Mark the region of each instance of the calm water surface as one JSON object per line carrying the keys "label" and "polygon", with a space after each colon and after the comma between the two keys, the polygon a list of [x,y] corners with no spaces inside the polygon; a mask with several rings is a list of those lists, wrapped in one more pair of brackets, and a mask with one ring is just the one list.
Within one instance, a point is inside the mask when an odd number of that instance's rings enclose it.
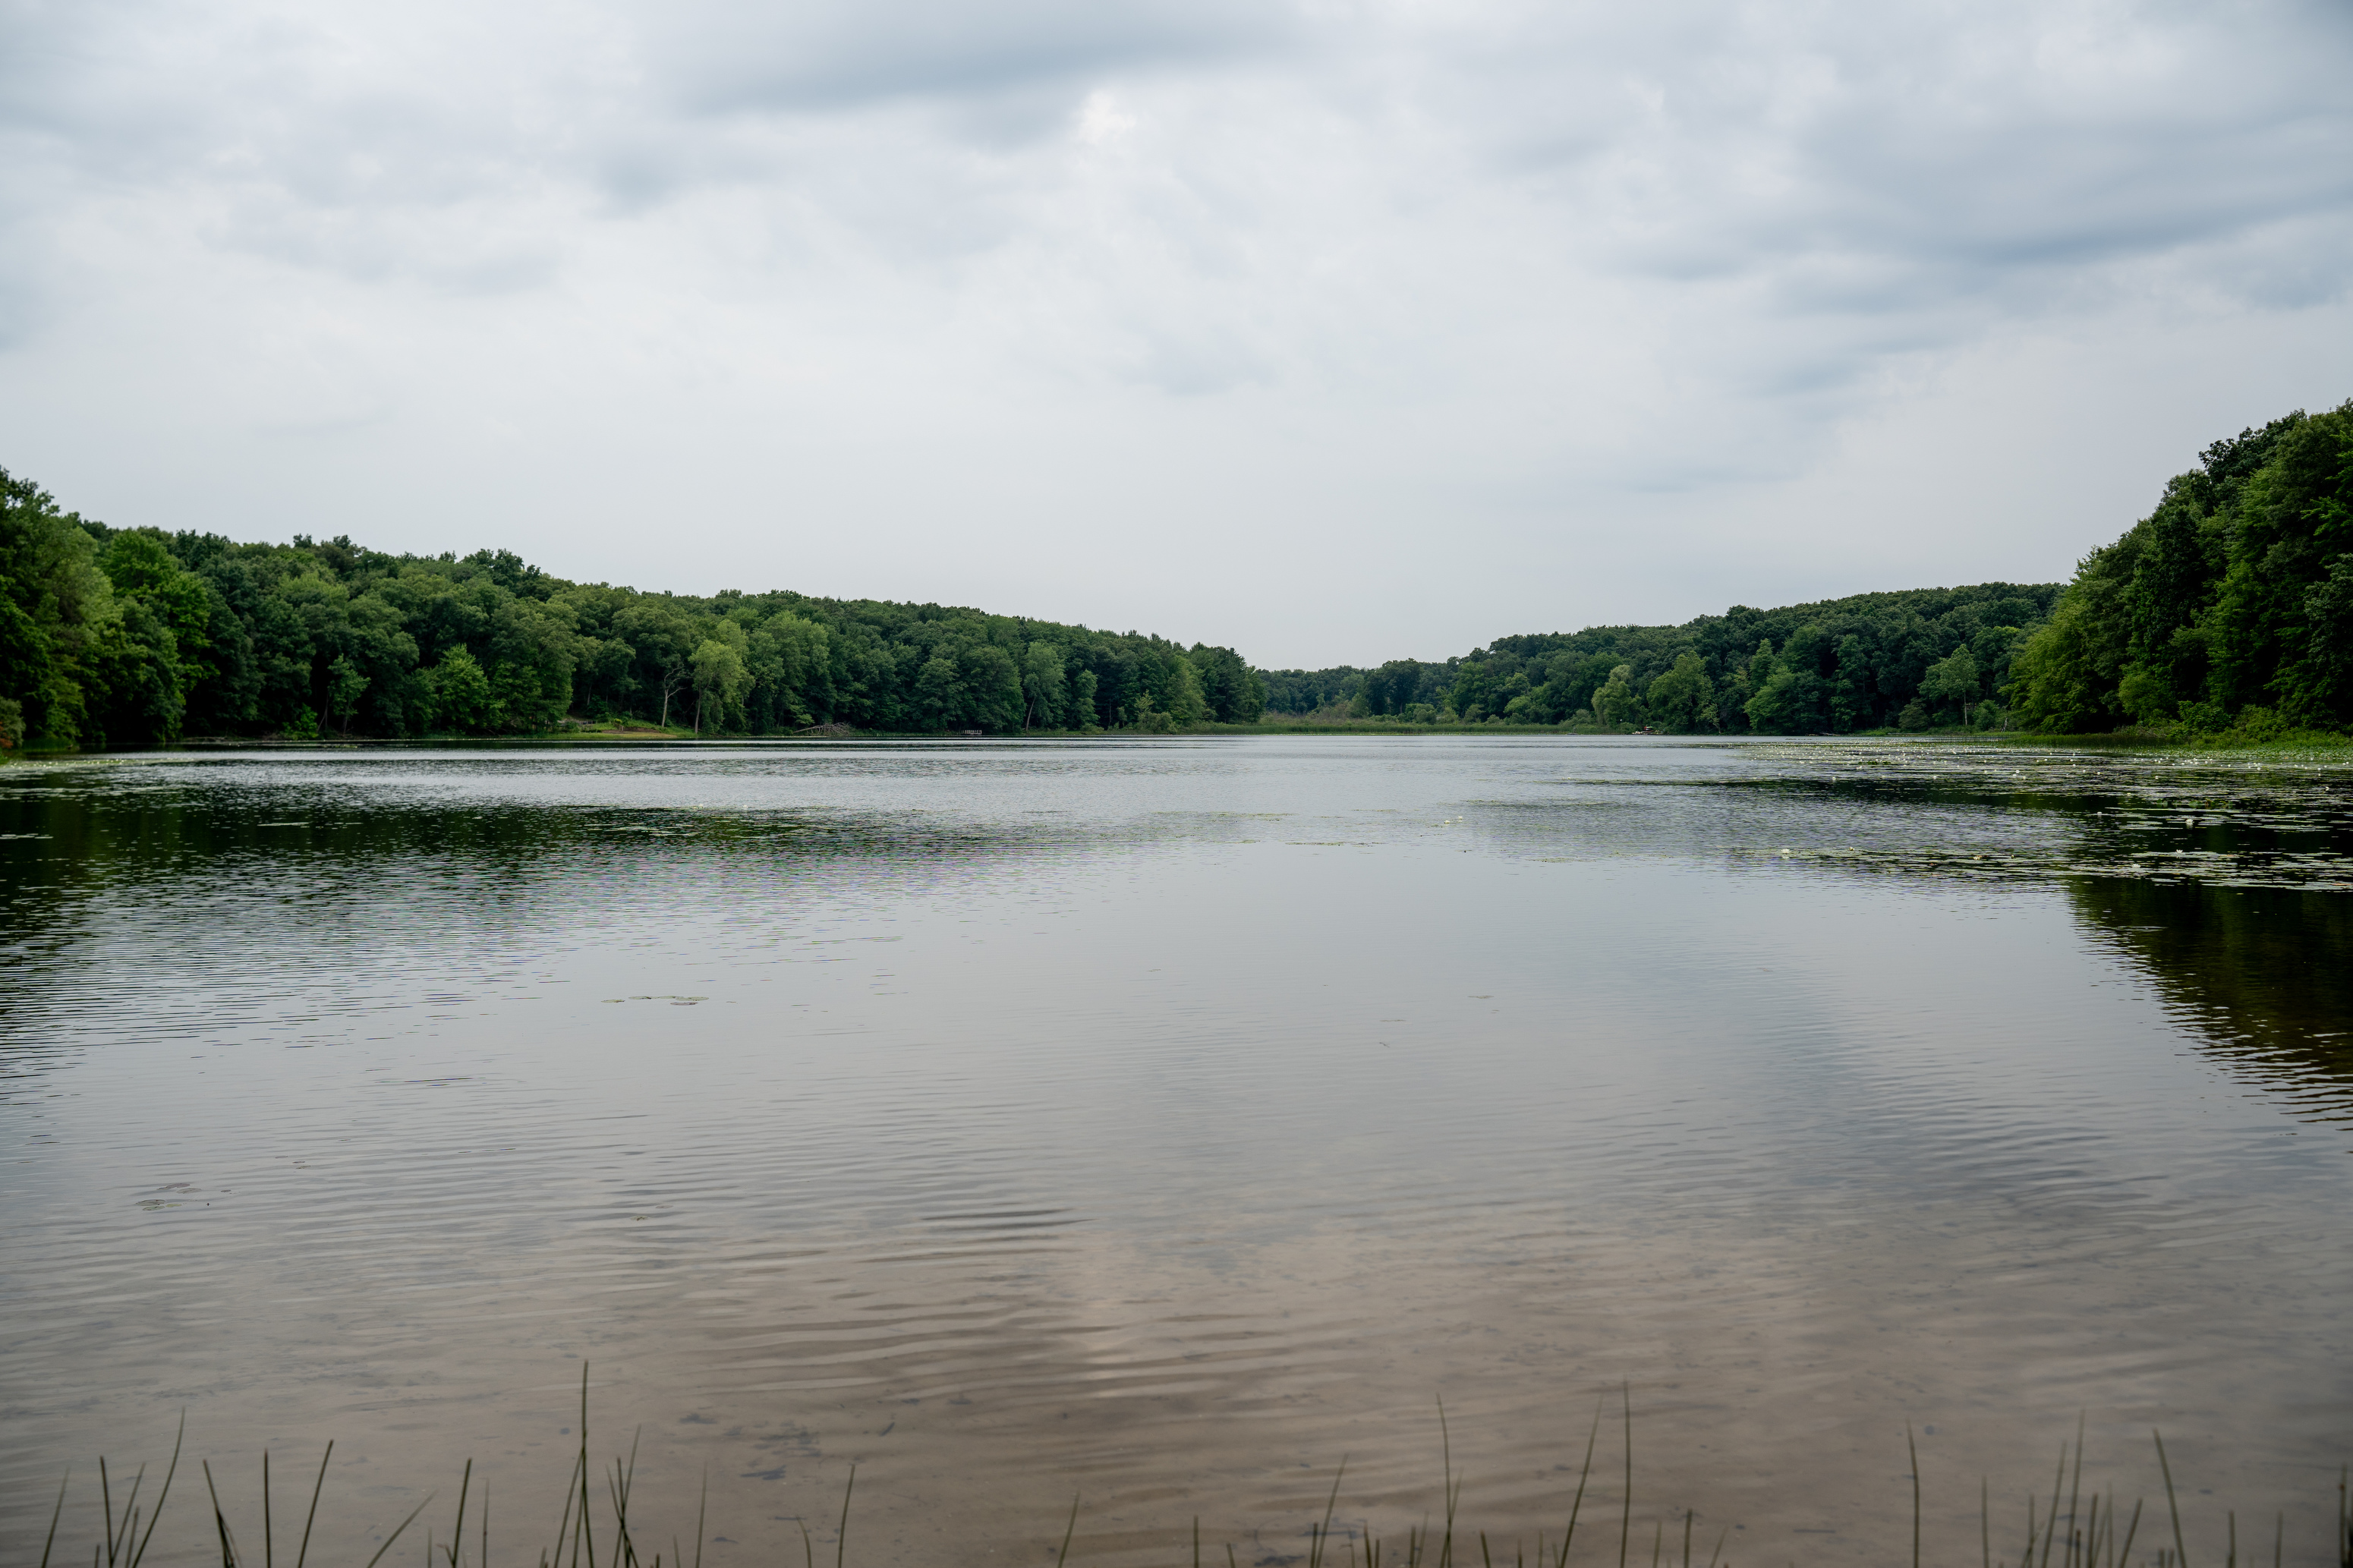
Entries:
{"label": "calm water surface", "polygon": [[[2345,773],[1994,746],[1351,738],[1148,742],[190,753],[0,769],[0,1561],[36,1558],[61,1468],[164,1459],[179,1410],[249,1546],[261,1448],[278,1455],[281,1535],[300,1467],[336,1438],[320,1538],[371,1543],[471,1455],[492,1487],[493,1557],[527,1563],[553,1532],[587,1361],[600,1455],[641,1434],[638,1509],[655,1536],[689,1535],[707,1471],[712,1564],[798,1561],[804,1519],[824,1550],[854,1461],[853,1563],[1050,1561],[1075,1492],[1081,1561],[1172,1563],[1193,1520],[1245,1563],[1290,1560],[1345,1458],[1339,1516],[1398,1534],[1440,1506],[1441,1398],[1468,1519],[1500,1540],[1558,1533],[1600,1395],[1633,1404],[1635,1552],[1692,1510],[1735,1563],[1895,1562],[1910,1548],[1906,1423],[1918,1433],[1933,1556],[1975,1555],[1981,1476],[2007,1542],[2080,1416],[2090,1436],[2085,1484],[2151,1491],[2147,1428],[2165,1429],[2197,1554],[2285,1508],[2289,1557],[2318,1554],[2353,1426],[2353,790]],[[1618,1551],[1624,1461],[1614,1402],[1588,1509],[1595,1563]],[[153,1558],[194,1562],[212,1542],[200,1481],[184,1471]],[[94,1489],[74,1482],[67,1529],[95,1539]]]}

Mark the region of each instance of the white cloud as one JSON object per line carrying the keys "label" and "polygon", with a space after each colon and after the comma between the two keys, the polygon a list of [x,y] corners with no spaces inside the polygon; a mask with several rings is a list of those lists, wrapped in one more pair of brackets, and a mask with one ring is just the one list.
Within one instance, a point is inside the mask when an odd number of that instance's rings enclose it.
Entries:
{"label": "white cloud", "polygon": [[1075,133],[1080,141],[1092,146],[1103,146],[1116,142],[1136,128],[1137,122],[1134,117],[1123,112],[1115,97],[1108,91],[1099,90],[1089,93],[1081,105],[1076,119]]}
{"label": "white cloud", "polygon": [[[1231,641],[1267,662],[1439,654],[1507,630],[1659,616],[1918,580],[2050,575],[2122,525],[2205,438],[2295,405],[2341,399],[2353,196],[2353,37],[2341,7],[2288,4],[1658,5],[1029,0],[372,6],[140,0],[98,8],[11,1],[0,18],[0,461],[111,519],[264,533],[349,531],[396,549],[513,543],[561,572],[700,589],[730,583],[971,602]],[[1981,452],[2017,467],[1965,506]],[[1902,494],[1888,452],[1945,479]]]}

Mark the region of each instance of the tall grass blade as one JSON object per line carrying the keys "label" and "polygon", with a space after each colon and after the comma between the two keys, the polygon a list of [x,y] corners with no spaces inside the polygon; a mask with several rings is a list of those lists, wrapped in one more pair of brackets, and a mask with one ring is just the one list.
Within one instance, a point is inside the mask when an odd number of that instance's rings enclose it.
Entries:
{"label": "tall grass blade", "polygon": [[1621,1540],[1619,1568],[1626,1568],[1628,1547],[1630,1535],[1632,1467],[1630,1402],[1630,1382],[1621,1384],[1624,1405],[1625,1466],[1625,1488],[1621,1525]]}
{"label": "tall grass blade", "polygon": [[2071,1482],[2067,1519],[2070,1526],[2070,1562],[2073,1563],[2073,1548],[2077,1538],[2076,1524],[2079,1517],[2078,1509],[2086,1420],[2086,1413],[2079,1410],[2079,1427],[2075,1448],[2073,1477]]}
{"label": "tall grass blade", "polygon": [[2065,1479],[2067,1453],[2063,1441],[2054,1479],[2051,1512],[2045,1525],[2040,1554],[2040,1568],[2049,1568],[2049,1558],[2060,1513],[2059,1496]]}
{"label": "tall grass blade", "polygon": [[[1580,1474],[1577,1489],[1573,1501],[1558,1560],[1558,1568],[1567,1568],[1567,1558],[1590,1473],[1597,1445],[1599,1426],[1602,1413],[1602,1400],[1597,1395],[1596,1413],[1589,1434],[1588,1449]],[[1543,1568],[1541,1545],[1539,1554],[1539,1568]]]}
{"label": "tall grass blade", "polygon": [[462,1548],[462,1529],[468,1496],[470,1491],[471,1462],[470,1458],[466,1461],[461,1479],[461,1489],[450,1546],[447,1549],[450,1568],[458,1568],[459,1555]]}
{"label": "tall grass blade", "polygon": [[223,1555],[223,1568],[237,1568],[238,1554],[234,1545],[232,1534],[220,1506],[208,1462],[204,1462],[202,1466],[212,1504]]}
{"label": "tall grass blade", "polygon": [[2174,1561],[2177,1568],[2186,1568],[2186,1559],[2175,1488],[2169,1473],[2169,1466],[2162,1442],[2161,1434],[2153,1430],[2153,1436],[2166,1488],[2175,1542]]}
{"label": "tall grass blade", "polygon": [[[143,1559],[168,1495],[185,1438],[185,1411],[184,1406],[179,1421],[173,1454],[163,1483],[149,1516],[147,1527],[135,1552],[129,1557],[129,1568],[136,1568]],[[138,1484],[134,1481],[134,1495]],[[141,1474],[143,1479],[143,1466]]]}
{"label": "tall grass blade", "polygon": [[307,1556],[307,1548],[333,1445],[331,1438],[323,1454],[304,1527],[296,1568],[303,1568]]}
{"label": "tall grass blade", "polygon": [[617,1568],[635,1564],[637,1559],[628,1524],[628,1482],[621,1462],[617,1458],[614,1471],[606,1477],[609,1500],[613,1502],[617,1518],[614,1559]]}
{"label": "tall grass blade", "polygon": [[[142,1464],[136,1472],[125,1503],[119,1531],[109,1503],[107,1551],[108,1568],[115,1568],[119,1553],[128,1547],[136,1534],[136,1498],[142,1483],[145,1468]],[[107,1491],[109,1479],[102,1455],[100,1460],[102,1495]]]}
{"label": "tall grass blade", "polygon": [[119,1528],[111,1503],[111,1482],[105,1460],[102,1455],[100,1459],[102,1501],[106,1533],[105,1549],[108,1568],[114,1568],[120,1552],[136,1531],[132,1521],[135,1511],[135,1500],[145,1471],[143,1464],[136,1473],[128,1495]]}
{"label": "tall grass blade", "polygon": [[1057,1555],[1057,1568],[1060,1568],[1067,1560],[1067,1555],[1075,1529],[1075,1523],[1080,1505],[1080,1495],[1074,1493],[1073,1503],[1064,1537]]}
{"label": "tall grass blade", "polygon": [[580,1545],[586,1544],[589,1568],[595,1568],[594,1533],[589,1522],[591,1499],[586,1479],[588,1471],[588,1363],[584,1360],[581,1399],[581,1444],[578,1470],[580,1484],[579,1517],[575,1528],[574,1564],[578,1563]]}
{"label": "tall grass blade", "polygon": [[1308,1568],[1322,1568],[1327,1548],[1331,1522],[1336,1504],[1336,1496],[1345,1474],[1346,1458],[1345,1455],[1335,1474],[1335,1483],[1327,1499],[1327,1507],[1319,1530],[1312,1536]]}
{"label": "tall grass blade", "polygon": [[62,1511],[62,1504],[70,1475],[69,1466],[61,1479],[59,1491],[53,1510],[52,1521],[47,1533],[40,1561],[40,1568],[47,1568]]}
{"label": "tall grass blade", "polygon": [[385,1541],[370,1559],[364,1568],[375,1568],[406,1530],[433,1500],[433,1494],[429,1494]]}
{"label": "tall grass blade", "polygon": [[2122,1545],[2116,1554],[2116,1562],[2120,1564],[2128,1564],[2130,1561],[2130,1552],[2133,1540],[2136,1535],[2144,1500],[2137,1499],[2135,1508],[2127,1527]]}
{"label": "tall grass blade", "polygon": [[1906,1421],[1907,1452],[1910,1460],[1913,1500],[1913,1568],[1920,1568],[1921,1555],[1921,1484],[1916,1452],[1916,1446],[1911,1424]]}
{"label": "tall grass blade", "polygon": [[568,1478],[558,1530],[555,1533],[554,1552],[548,1568],[561,1568],[565,1543],[572,1524],[572,1505],[575,1493],[572,1482],[576,1477],[577,1462],[575,1458],[575,1478]]}
{"label": "tall grass blade", "polygon": [[1441,1397],[1438,1402],[1438,1411],[1441,1426],[1443,1503],[1445,1508],[1443,1537],[1438,1568],[1452,1568],[1451,1555],[1457,1503],[1459,1500],[1459,1484],[1455,1481],[1451,1462],[1451,1436]]}
{"label": "tall grass blade", "polygon": [[846,1548],[846,1530],[857,1468],[854,1462],[849,1469],[837,1539],[837,1568],[842,1568]]}

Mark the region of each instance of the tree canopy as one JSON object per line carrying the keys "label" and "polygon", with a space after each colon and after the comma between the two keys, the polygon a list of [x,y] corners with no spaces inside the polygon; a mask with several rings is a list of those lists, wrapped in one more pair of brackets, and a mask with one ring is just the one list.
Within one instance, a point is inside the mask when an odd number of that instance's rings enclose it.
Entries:
{"label": "tree canopy", "polygon": [[2080,732],[2135,722],[2200,730],[2353,727],[2353,401],[2319,416],[2294,413],[2208,447],[2198,468],[2168,480],[2153,511],[2117,541],[2085,556],[2048,625],[2035,634],[2019,655],[2010,694],[2021,715],[2046,731]]}
{"label": "tree canopy", "polygon": [[1678,731],[1788,733],[2000,723],[2079,733],[2139,726],[2263,736],[2298,728],[2353,730],[2353,402],[2318,416],[2297,412],[2209,446],[2196,468],[2168,480],[2152,514],[2082,562],[2069,584],[1988,584],[1872,594],[1764,611],[1739,606],[1675,626],[1609,626],[1511,637],[1440,662],[1393,660],[1377,667],[1265,672],[1268,709],[1279,714],[1453,722],[1509,721]]}
{"label": "tree canopy", "polygon": [[146,744],[187,736],[484,734],[544,731],[572,719],[634,718],[711,734],[776,734],[833,722],[891,731],[1179,729],[1205,721],[1255,722],[1264,701],[1257,673],[1233,650],[956,607],[726,591],[703,598],[565,581],[503,550],[430,558],[371,551],[347,538],[240,544],[217,535],[110,527],[63,510],[38,487],[0,471],[0,742]]}
{"label": "tree canopy", "polygon": [[2201,730],[2353,727],[2353,402],[2317,416],[2299,412],[2211,445],[2122,539],[2086,556],[2068,585],[2000,584],[1867,594],[1762,611],[1741,605],[1677,626],[1614,626],[1508,637],[1445,660],[1261,672],[1231,649],[953,607],[728,590],[704,598],[565,581],[502,550],[428,558],[373,552],[347,538],[241,544],[215,534],[113,528],[63,511],[37,486],[0,470],[0,744],[149,743],[188,736],[542,732],[572,719],[636,719],[710,734],[773,734],[835,723],[891,731],[1167,731],[1284,715],[1431,723],[1501,722],[1695,732],[1790,733],[2012,722],[2073,733],[2137,724]]}
{"label": "tree canopy", "polygon": [[1377,668],[1266,671],[1267,706],[1273,712],[1479,723],[1489,721],[1694,732],[1807,732],[1986,722],[2012,659],[2060,596],[2060,584],[1994,584],[1878,593],[1767,610],[1741,606],[1677,626],[1620,626],[1507,637],[1443,662],[1390,661]]}

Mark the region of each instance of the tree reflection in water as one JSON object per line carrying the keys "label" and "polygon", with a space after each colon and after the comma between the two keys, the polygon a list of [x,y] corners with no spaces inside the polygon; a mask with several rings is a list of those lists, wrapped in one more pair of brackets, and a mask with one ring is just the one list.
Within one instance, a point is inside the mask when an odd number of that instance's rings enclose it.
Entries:
{"label": "tree reflection in water", "polygon": [[2087,930],[2121,953],[2158,988],[2170,1013],[2236,1073],[2303,1102],[2310,1113],[2327,1121],[2353,1121],[2353,899],[2343,894],[2087,877],[2069,879],[2068,897]]}

